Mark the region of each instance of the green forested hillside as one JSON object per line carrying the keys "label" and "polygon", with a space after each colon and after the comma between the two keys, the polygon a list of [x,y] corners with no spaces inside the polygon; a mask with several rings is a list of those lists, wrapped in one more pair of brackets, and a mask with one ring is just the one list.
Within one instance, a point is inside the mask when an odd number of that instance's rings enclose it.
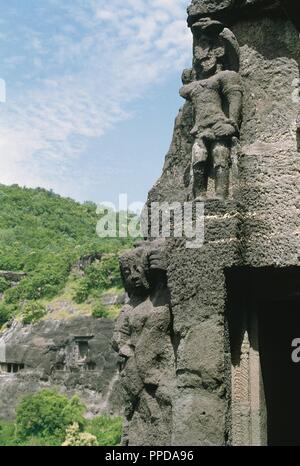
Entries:
{"label": "green forested hillside", "polygon": [[[100,293],[108,289],[120,286],[117,255],[120,250],[131,246],[131,241],[126,239],[100,239],[96,233],[96,225],[99,218],[96,213],[96,205],[90,202],[81,204],[40,188],[34,189],[0,185],[0,270],[26,272],[26,277],[16,286],[12,286],[4,277],[0,278],[0,293],[4,293],[0,305],[0,325],[25,311],[29,314],[42,314],[46,304],[59,295],[67,295],[68,299],[79,304],[87,302],[94,306]],[[84,277],[72,276],[71,271],[73,265],[83,256],[95,253],[105,253],[104,259],[89,266]]]}

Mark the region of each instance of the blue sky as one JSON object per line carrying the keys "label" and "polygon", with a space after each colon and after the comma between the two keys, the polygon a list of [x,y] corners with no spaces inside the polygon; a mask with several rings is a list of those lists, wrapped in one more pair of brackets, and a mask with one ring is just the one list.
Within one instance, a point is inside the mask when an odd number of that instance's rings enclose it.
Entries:
{"label": "blue sky", "polygon": [[170,143],[175,116],[182,102],[178,95],[181,71],[191,63],[191,35],[186,26],[186,10],[189,0],[51,0],[0,0],[2,14],[0,20],[0,77],[7,82],[7,102],[0,104],[0,183],[44,187],[78,200],[109,201],[115,202],[119,193],[128,193],[130,201],[144,201],[148,191],[160,174],[164,159]]}

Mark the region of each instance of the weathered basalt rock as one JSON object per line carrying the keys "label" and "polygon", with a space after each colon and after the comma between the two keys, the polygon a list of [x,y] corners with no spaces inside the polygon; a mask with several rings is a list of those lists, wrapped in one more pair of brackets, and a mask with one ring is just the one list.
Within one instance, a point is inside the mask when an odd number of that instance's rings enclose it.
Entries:
{"label": "weathered basalt rock", "polygon": [[260,17],[270,17],[268,18],[288,17],[294,24],[299,31],[300,29],[300,4],[294,0],[192,0],[192,2],[188,9],[188,25],[190,26],[200,18],[209,16],[224,21],[229,25],[231,25],[243,19],[256,19]]}
{"label": "weathered basalt rock", "polygon": [[22,279],[26,277],[26,273],[22,272],[6,271],[4,271],[0,270],[0,277],[5,278],[7,281],[17,283],[21,281]]}
{"label": "weathered basalt rock", "polygon": [[[123,384],[127,390],[127,410],[131,405],[126,437],[128,445],[142,444],[148,438],[148,444],[159,445],[168,441],[173,445],[263,445],[267,443],[266,408],[260,364],[259,321],[262,310],[270,300],[299,303],[299,209],[298,192],[300,183],[299,132],[299,90],[300,44],[298,32],[283,10],[290,11],[291,3],[272,1],[216,1],[194,0],[188,11],[190,27],[200,22],[200,30],[208,28],[203,36],[196,36],[200,43],[195,57],[195,40],[193,69],[183,73],[184,86],[192,84],[197,90],[204,80],[209,89],[201,104],[192,98],[183,105],[176,120],[173,139],[161,177],[149,193],[148,208],[154,202],[179,202],[182,206],[190,199],[195,209],[199,203],[204,202],[204,244],[197,249],[186,248],[186,238],[168,238],[164,244],[164,255],[167,260],[167,279],[163,282],[169,294],[170,325],[166,331],[162,325],[153,342],[165,352],[161,355],[168,370],[164,391],[170,394],[168,404],[168,436],[163,437],[159,428],[151,430],[154,419],[162,419],[165,413],[162,408],[154,418],[142,398],[147,386],[139,367],[132,368],[131,389],[125,367]],[[221,32],[220,20],[228,26],[239,47],[239,77],[243,88],[242,121],[239,133],[230,141],[229,168],[229,190],[225,196],[216,196],[214,171],[209,172],[206,193],[201,202],[196,197],[190,177],[196,134],[194,128],[198,111],[200,120],[209,111],[219,112],[211,99],[211,86],[224,103],[220,88],[197,72],[198,58],[208,60],[206,64],[217,77],[219,56],[225,57],[221,42],[216,48],[216,37]],[[130,366],[135,360],[137,346],[144,340],[142,327],[132,340],[132,328],[125,332],[131,342],[124,353]],[[132,304],[123,311],[128,320],[134,319],[136,307]],[[151,403],[159,406],[159,390],[151,390]],[[144,321],[154,315],[154,309],[144,304]],[[148,372],[156,366],[145,354]],[[229,119],[228,106],[224,105],[222,110]],[[166,349],[166,340],[173,344]],[[214,157],[208,150],[208,160]]]}
{"label": "weathered basalt rock", "polygon": [[130,301],[123,309],[116,325],[113,341],[114,346],[120,357],[120,367],[126,422],[123,441],[124,445],[154,445],[159,437],[161,446],[171,444],[172,428],[172,390],[175,386],[174,340],[171,332],[172,324],[172,317],[169,298],[169,292],[167,287],[163,245],[154,243],[141,243],[136,249],[125,254],[121,258],[121,269],[125,287],[130,297]]}
{"label": "weathered basalt rock", "polygon": [[277,8],[281,5],[279,0],[192,0],[192,2],[188,9],[189,16],[208,16],[218,14],[223,14],[227,13],[240,14],[246,10],[248,13],[252,11],[259,12]]}
{"label": "weathered basalt rock", "polygon": [[122,411],[119,399],[119,387],[117,365],[117,356],[111,347],[114,322],[107,319],[96,319],[86,316],[63,321],[44,320],[34,325],[23,326],[19,323],[14,323],[12,327],[1,336],[0,341],[0,418],[9,419],[15,417],[15,409],[18,402],[24,395],[35,392],[42,388],[57,387],[60,391],[69,395],[77,393],[87,405],[89,415]]}

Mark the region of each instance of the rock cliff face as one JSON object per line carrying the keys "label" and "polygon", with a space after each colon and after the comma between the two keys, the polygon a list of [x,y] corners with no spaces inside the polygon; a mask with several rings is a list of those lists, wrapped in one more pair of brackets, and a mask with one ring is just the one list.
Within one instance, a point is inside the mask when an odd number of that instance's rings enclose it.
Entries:
{"label": "rock cliff face", "polygon": [[13,283],[17,283],[21,281],[25,276],[26,278],[26,273],[22,272],[0,271],[0,276],[8,281]]}
{"label": "rock cliff face", "polygon": [[[186,237],[166,238],[158,253],[154,242],[141,245],[146,259],[141,260],[142,253],[137,250],[123,265],[124,280],[131,292],[131,305],[124,310],[116,328],[115,346],[124,361],[121,369],[123,386],[127,394],[125,398],[127,422],[124,443],[131,445],[143,444],[147,437],[149,445],[264,445],[271,437],[272,404],[268,398],[269,380],[264,367],[264,341],[261,320],[271,302],[290,310],[296,303],[299,309],[299,212],[298,191],[300,182],[299,147],[299,90],[300,45],[298,32],[278,2],[263,0],[238,2],[232,1],[194,0],[189,10],[189,23],[194,29],[194,69],[184,75],[184,83],[199,93],[200,85],[206,92],[201,110],[212,105],[210,81],[198,75],[196,67],[210,47],[211,52],[203,68],[211,66],[214,52],[219,58],[222,41],[220,21],[228,25],[239,46],[240,65],[239,74],[243,84],[243,120],[238,137],[230,139],[227,132],[234,125],[230,117],[220,135],[220,125],[194,129],[195,115],[199,109],[192,99],[184,104],[176,120],[173,139],[161,177],[149,194],[148,207],[154,202],[178,202],[180,207],[190,199],[193,209],[202,204],[205,242],[200,248],[187,249]],[[216,141],[226,147],[225,155],[230,149],[230,195],[219,198],[215,195],[214,186],[216,172],[207,169],[208,183],[206,195],[201,199],[194,199],[190,178],[192,169],[197,176],[210,158],[216,169],[219,163],[211,148]],[[154,339],[149,341],[145,322],[155,318],[156,307],[140,303],[155,302],[154,297],[159,283],[164,283],[170,297],[163,303],[168,306],[169,322],[165,330],[162,324]],[[143,358],[139,351],[140,364],[134,366],[139,347],[148,347],[150,354],[158,347],[164,350],[167,339],[173,351],[165,350],[164,364],[160,366],[161,357],[147,359],[146,350],[147,374],[156,369],[156,380],[148,383],[142,372]],[[141,296],[135,280],[146,274],[148,283]],[[157,419],[167,419],[165,436],[154,426]],[[152,261],[155,254],[166,259],[163,266]],[[161,402],[161,391],[169,394],[168,401]],[[159,270],[166,279],[153,275],[153,270]],[[182,210],[172,223],[181,222]],[[138,382],[131,389],[133,378]],[[140,325],[137,333],[135,319]],[[146,392],[150,400],[145,403]]]}
{"label": "rock cliff face", "polygon": [[190,25],[196,17],[207,16],[213,16],[225,19],[230,23],[239,19],[262,16],[278,16],[282,15],[282,11],[289,15],[291,20],[299,25],[299,20],[296,15],[295,4],[294,0],[193,0],[188,10],[188,20]]}
{"label": "rock cliff face", "polygon": [[0,418],[5,419],[14,418],[16,405],[24,395],[33,393],[43,388],[56,387],[60,391],[69,395],[77,393],[87,405],[89,416],[105,413],[117,413],[121,412],[117,364],[117,355],[113,352],[111,344],[114,322],[107,319],[95,319],[91,317],[80,317],[69,320],[61,321],[50,320],[42,321],[34,325],[23,326],[17,322],[0,337]]}

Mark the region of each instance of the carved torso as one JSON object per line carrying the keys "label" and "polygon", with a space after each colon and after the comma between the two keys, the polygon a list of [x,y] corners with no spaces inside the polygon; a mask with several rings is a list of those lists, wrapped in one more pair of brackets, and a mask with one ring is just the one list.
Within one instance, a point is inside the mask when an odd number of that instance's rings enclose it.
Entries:
{"label": "carved torso", "polygon": [[242,91],[241,78],[237,72],[225,70],[207,79],[199,80],[186,85],[181,90],[181,95],[189,99],[193,104],[195,111],[195,126],[193,132],[200,132],[212,127],[219,122],[227,123],[228,119],[225,113],[225,105],[229,95],[233,92]]}
{"label": "carved torso", "polygon": [[[135,307],[126,309],[122,321],[122,326],[117,330],[123,334],[125,346],[123,346],[123,352],[129,356],[134,353],[137,367],[139,374],[143,381],[155,385],[160,383],[157,379],[158,373],[162,369],[169,364],[170,355],[173,352],[169,333],[170,323],[170,311],[169,304],[164,299],[159,302],[155,302],[157,295],[153,298],[149,297]],[[154,368],[157,372],[155,376],[156,380],[149,380]],[[131,350],[125,349],[128,344]]]}

